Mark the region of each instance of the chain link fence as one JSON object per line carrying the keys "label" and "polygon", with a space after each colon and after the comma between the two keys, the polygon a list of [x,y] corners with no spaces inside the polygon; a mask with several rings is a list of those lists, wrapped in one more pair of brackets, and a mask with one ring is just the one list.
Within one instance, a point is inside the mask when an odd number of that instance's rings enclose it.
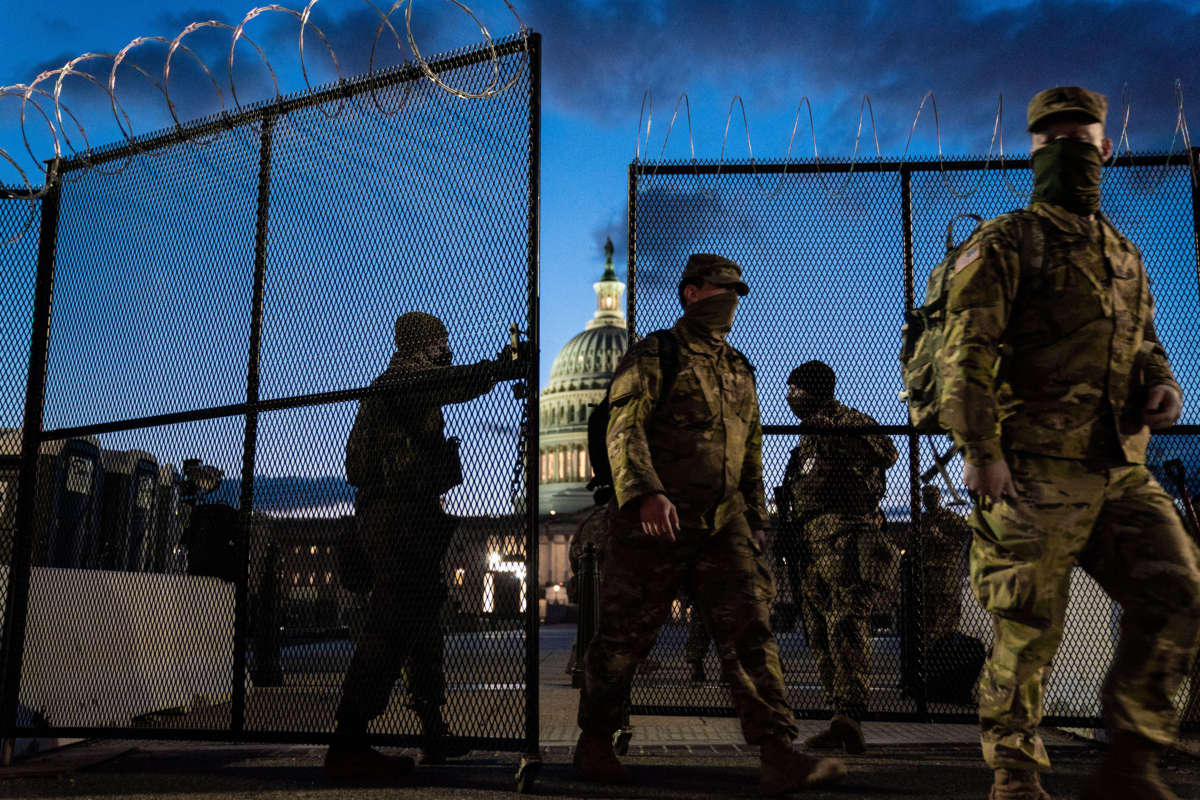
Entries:
{"label": "chain link fence", "polygon": [[[429,65],[443,81],[466,92],[510,88],[466,101],[429,81],[419,66],[406,66],[287,98],[62,164],[27,233],[0,247],[7,282],[0,313],[3,370],[0,545],[5,631],[0,737],[84,736],[330,742],[336,722],[369,722],[373,742],[453,750],[481,746],[537,752],[537,611],[536,514],[540,36],[529,34],[439,57]],[[0,239],[25,226],[31,204],[10,191],[0,194]],[[432,313],[445,328],[450,354],[427,327],[396,323],[401,313]],[[347,450],[352,428],[369,444],[349,476]]]}
{"label": "chain link fence", "polygon": [[[920,304],[930,270],[946,253],[947,223],[960,212],[989,217],[1024,206],[1033,186],[1026,161],[955,160],[872,163],[635,163],[630,167],[629,326],[639,336],[672,325],[681,313],[676,288],[682,266],[691,252],[718,252],[741,264],[752,292],[741,302],[730,341],[755,363],[764,430],[763,469],[769,503],[800,436],[838,436],[798,424],[786,403],[786,380],[793,367],[815,358],[836,370],[836,399],[871,416],[879,424],[864,431],[889,436],[900,457],[886,472],[882,533],[872,545],[873,576],[842,574],[835,565],[820,569],[852,595],[870,596],[869,719],[973,721],[973,690],[983,652],[991,644],[991,623],[968,587],[965,518],[970,506],[961,479],[961,459],[946,460],[950,439],[915,435],[899,398],[899,332],[906,310]],[[1142,249],[1156,299],[1158,331],[1189,402],[1177,427],[1152,437],[1149,464],[1169,491],[1180,497],[1180,486],[1163,464],[1179,459],[1190,493],[1200,487],[1200,295],[1197,284],[1200,247],[1200,191],[1191,180],[1200,149],[1186,155],[1123,156],[1104,173],[1104,213]],[[1075,570],[1064,638],[1046,685],[1046,722],[1060,725],[1099,726],[1099,691],[1114,649],[1120,610],[1081,569]],[[650,657],[633,682],[632,713],[733,714],[727,688],[721,685],[719,660],[683,596]],[[809,635],[796,560],[822,555],[776,540],[772,552],[778,593],[772,613],[792,705],[800,716],[827,717],[830,713]],[[943,517],[918,535],[921,486],[939,486]],[[1188,725],[1200,725],[1200,716],[1188,682],[1180,693]],[[969,221],[955,232],[956,243],[969,234]]]}

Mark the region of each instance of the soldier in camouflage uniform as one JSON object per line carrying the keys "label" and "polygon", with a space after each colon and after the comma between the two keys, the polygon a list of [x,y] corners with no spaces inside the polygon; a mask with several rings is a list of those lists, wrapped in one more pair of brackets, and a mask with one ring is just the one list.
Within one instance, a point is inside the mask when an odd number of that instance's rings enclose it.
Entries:
{"label": "soldier in camouflage uniform", "polygon": [[[593,506],[579,523],[569,543],[568,552],[569,565],[572,573],[567,582],[566,587],[568,598],[571,602],[578,604],[579,580],[585,547],[589,543],[595,546],[595,567],[597,578],[601,574],[609,536],[610,522],[610,512],[607,503],[598,503]],[[573,643],[565,670],[568,675],[573,675],[578,657],[577,643]]]}
{"label": "soldier in camouflage uniform", "polygon": [[448,593],[442,579],[442,559],[455,529],[455,520],[442,510],[440,496],[462,480],[456,440],[445,440],[442,406],[472,400],[491,390],[500,375],[499,362],[488,361],[452,368],[446,328],[438,318],[418,311],[400,315],[395,324],[395,352],[386,370],[371,385],[377,391],[362,399],[347,445],[347,480],[357,486],[355,505],[357,532],[374,574],[366,625],[345,676],[336,716],[339,739],[328,751],[324,768],[329,778],[348,779],[395,774],[412,768],[411,759],[384,756],[365,745],[369,721],[385,711],[395,682],[406,675],[411,702],[420,719],[424,736],[422,763],[438,763],[446,757],[465,754],[464,747],[448,745],[441,707],[445,703],[440,613]]}
{"label": "soldier in camouflage uniform", "polygon": [[[799,560],[802,603],[809,648],[815,657],[824,690],[835,711],[829,729],[807,740],[812,748],[842,748],[851,753],[861,753],[865,748],[860,722],[866,711],[871,649],[870,618],[875,597],[887,594],[886,587],[894,582],[896,551],[884,535],[885,520],[879,505],[885,491],[885,470],[895,463],[899,454],[889,437],[881,434],[805,434],[789,457],[781,493],[804,555]],[[836,374],[821,361],[809,361],[793,370],[788,380],[788,404],[805,425],[843,429],[879,426],[873,418],[835,400]]]}
{"label": "soldier in camouflage uniform", "polygon": [[650,652],[686,576],[691,576],[694,598],[711,624],[723,665],[746,741],[761,748],[761,791],[776,794],[837,779],[846,773],[842,762],[816,759],[792,748],[797,726],[788,704],[777,647],[768,618],[775,587],[762,548],[768,521],[761,476],[761,428],[753,374],[745,358],[726,343],[739,295],[749,292],[737,264],[717,255],[691,255],[678,288],[684,315],[670,332],[677,344],[680,370],[663,398],[659,336],[648,337],[630,348],[618,366],[609,391],[611,408],[607,442],[619,512],[614,520],[601,590],[599,627],[586,653],[586,683],[579,706],[580,737],[573,762],[586,780],[614,783],[630,780],[613,749],[611,736],[620,726],[622,705],[637,665]]}
{"label": "soldier in camouflage uniform", "polygon": [[1157,773],[1157,753],[1176,738],[1176,711],[1171,701],[1193,658],[1200,629],[1200,577],[1197,550],[1184,531],[1171,500],[1144,465],[1149,430],[1170,427],[1179,418],[1183,396],[1156,335],[1149,283],[1138,249],[1099,211],[1101,163],[1111,155],[1112,141],[1104,136],[1105,97],[1078,87],[1059,87],[1036,94],[1029,106],[1034,193],[1028,209],[994,218],[980,226],[953,265],[941,362],[942,420],[965,451],[964,483],[976,496],[969,575],[977,598],[994,616],[995,642],[979,685],[983,756],[996,771],[993,799],[1048,798],[1037,777],[1050,764],[1037,728],[1042,715],[1044,674],[1061,640],[1072,566],[1082,565],[1123,608],[1119,645],[1101,697],[1112,744],[1084,798],[1174,798]]}
{"label": "soldier in camouflage uniform", "polygon": [[939,487],[926,484],[920,489],[924,508],[922,538],[917,547],[920,557],[922,602],[920,608],[923,633],[927,654],[934,644],[953,634],[958,628],[961,615],[961,589],[963,574],[962,563],[965,549],[971,537],[969,526],[963,517],[941,506]]}

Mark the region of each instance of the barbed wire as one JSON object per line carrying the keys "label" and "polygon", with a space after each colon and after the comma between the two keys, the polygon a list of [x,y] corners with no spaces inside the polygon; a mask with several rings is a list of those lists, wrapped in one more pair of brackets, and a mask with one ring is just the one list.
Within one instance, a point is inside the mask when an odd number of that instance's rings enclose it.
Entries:
{"label": "barbed wire", "polygon": [[[28,170],[11,154],[0,147],[0,160],[14,168],[25,188],[24,198],[34,207],[59,177],[59,164],[68,158],[83,166],[72,179],[77,180],[89,172],[118,174],[147,149],[140,147],[130,113],[120,101],[117,86],[118,68],[124,63],[138,72],[160,93],[180,140],[205,145],[221,137],[221,130],[206,136],[192,135],[181,116],[169,86],[175,55],[181,51],[198,65],[214,88],[219,108],[217,118],[231,116],[221,82],[203,59],[183,42],[185,38],[207,27],[231,32],[226,63],[230,98],[234,111],[243,111],[234,69],[237,46],[243,40],[252,47],[270,75],[275,102],[282,101],[279,79],[267,53],[246,33],[247,24],[267,13],[290,15],[299,25],[297,42],[301,75],[307,92],[314,91],[305,60],[305,37],[310,27],[329,55],[339,85],[346,81],[337,52],[323,31],[312,19],[312,11],[320,0],[311,0],[300,10],[273,3],[251,9],[236,26],[214,19],[191,22],[173,40],[162,36],[138,36],[116,53],[88,52],[71,59],[60,68],[43,71],[30,82],[0,86],[0,97],[20,98],[19,125],[23,146],[37,170]],[[478,15],[461,0],[445,0],[464,12],[478,28],[491,58],[491,79],[484,88],[474,91],[450,85],[438,75],[420,49],[412,28],[413,0],[395,0],[385,11],[370,0],[360,0],[381,18],[371,41],[366,78],[375,74],[378,45],[385,31],[390,31],[401,58],[405,62],[405,44],[426,79],[445,92],[467,100],[486,99],[510,90],[522,76],[519,69],[505,79],[501,73],[500,57],[493,36]],[[88,159],[94,152],[83,123],[62,100],[64,84],[69,75],[82,78],[106,94],[116,127],[128,146],[125,158],[114,166],[102,166]],[[168,48],[159,77],[129,57],[132,51],[150,43]],[[31,109],[42,118],[48,130],[52,157],[40,160],[31,144],[28,126],[32,119]],[[391,117],[403,108],[412,85],[405,85],[400,103],[394,108],[384,108],[373,84],[367,93],[378,112]],[[111,61],[106,81],[81,66],[91,61]],[[530,32],[510,0],[502,0],[518,25],[518,35],[526,39]],[[332,111],[321,105],[320,111],[331,119],[338,116],[346,107],[346,98],[341,95]],[[392,16],[403,7],[405,36],[393,25]],[[0,241],[0,245],[18,240],[30,229],[33,212],[21,232]],[[78,140],[68,131],[67,118],[78,131]],[[40,186],[30,175],[40,173]],[[527,44],[523,56],[529,57]]]}
{"label": "barbed wire", "polygon": [[[715,174],[719,178],[724,166],[730,126],[736,105],[741,111],[751,173],[762,194],[767,198],[778,196],[793,161],[792,155],[802,111],[807,111],[812,147],[811,159],[820,187],[833,199],[847,192],[858,165],[864,121],[869,120],[876,164],[882,173],[884,159],[879,143],[879,134],[869,93],[861,98],[853,147],[845,175],[837,185],[831,188],[822,170],[822,160],[818,146],[811,99],[805,94],[798,104],[781,169],[770,171],[777,176],[773,189],[765,187],[754,155],[745,103],[739,94],[732,98],[726,118]],[[1006,189],[1010,194],[1025,199],[1032,193],[1018,189],[1010,179],[1003,137],[1004,93],[998,95],[989,144],[983,167],[973,185],[965,189],[956,188],[950,181],[942,144],[941,127],[934,91],[926,91],[918,105],[902,153],[894,170],[893,182],[899,181],[905,164],[909,163],[909,154],[922,112],[928,102],[933,116],[936,157],[943,186],[954,198],[965,199],[974,195],[983,185],[993,161],[997,163]],[[1200,187],[1200,171],[1190,155],[1192,147],[1184,105],[1182,82],[1177,79],[1174,83],[1177,110],[1175,126],[1166,161],[1154,185],[1160,185],[1166,178],[1170,158],[1176,154],[1176,142],[1181,141],[1192,182]],[[700,175],[690,114],[690,103],[685,91],[677,101],[657,159],[650,167],[649,175],[657,175],[678,115],[680,103],[686,103],[690,160],[697,183]],[[647,89],[643,94],[638,123],[634,162],[642,163],[642,148],[650,145],[653,115],[653,93]],[[1128,134],[1131,106],[1126,83],[1122,89],[1121,129],[1106,167],[1114,167],[1123,153],[1132,158]]]}

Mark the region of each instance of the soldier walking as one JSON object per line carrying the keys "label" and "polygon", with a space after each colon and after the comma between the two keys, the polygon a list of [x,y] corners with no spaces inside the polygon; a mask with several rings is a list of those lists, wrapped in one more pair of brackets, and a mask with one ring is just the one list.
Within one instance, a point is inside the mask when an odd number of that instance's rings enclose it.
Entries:
{"label": "soldier walking", "polygon": [[838,779],[846,773],[841,761],[814,758],[792,748],[798,730],[789,705],[768,611],[775,589],[762,547],[768,522],[761,473],[761,426],[752,370],[745,358],[726,343],[739,297],[749,293],[738,265],[717,255],[698,254],[690,256],[678,288],[684,315],[669,332],[678,350],[679,369],[670,387],[662,387],[661,335],[649,336],[629,350],[619,364],[609,391],[610,417],[606,439],[619,512],[613,522],[601,591],[599,627],[585,655],[586,681],[579,708],[580,737],[575,751],[574,766],[586,781],[626,783],[630,776],[615,755],[611,736],[620,726],[622,704],[637,666],[649,653],[687,575],[691,574],[694,599],[711,625],[724,668],[746,741],[761,748],[761,791],[777,794]]}
{"label": "soldier walking", "polygon": [[826,363],[814,360],[800,365],[789,375],[787,400],[794,414],[808,425],[838,429],[829,433],[805,434],[790,455],[781,492],[795,541],[788,548],[804,553],[794,570],[798,573],[808,645],[816,660],[823,689],[835,712],[828,729],[805,742],[814,749],[842,748],[850,754],[866,750],[860,722],[866,711],[872,645],[870,619],[876,598],[887,595],[886,587],[891,581],[897,553],[884,534],[885,518],[879,506],[885,492],[885,470],[895,463],[899,454],[888,436],[880,434],[857,434],[844,430],[879,426],[873,418],[835,400],[836,373]]}
{"label": "soldier walking", "polygon": [[366,625],[343,681],[341,700],[336,713],[338,739],[327,751],[324,774],[334,780],[382,778],[407,772],[415,765],[408,757],[383,755],[366,745],[369,722],[386,710],[394,683],[404,674],[412,705],[420,720],[423,734],[422,763],[437,763],[468,752],[465,747],[449,744],[442,709],[445,702],[441,609],[447,597],[441,565],[457,523],[443,511],[440,496],[463,480],[456,439],[445,439],[442,406],[472,400],[490,391],[499,377],[499,362],[487,361],[452,368],[447,330],[439,318],[422,312],[402,313],[395,323],[395,352],[386,370],[371,385],[375,392],[362,399],[346,448],[347,481],[356,486],[355,517],[357,532],[372,578]]}
{"label": "soldier walking", "polygon": [[1112,154],[1112,141],[1105,136],[1106,98],[1080,87],[1058,87],[1035,94],[1028,108],[1034,190],[1029,208],[982,223],[953,265],[939,373],[943,378],[941,419],[965,451],[964,481],[975,496],[970,572],[974,593],[994,618],[995,642],[979,686],[983,755],[995,772],[992,800],[1046,800],[1037,774],[1050,764],[1037,728],[1043,714],[1043,679],[1062,637],[1072,566],[1081,565],[1122,607],[1119,645],[1101,695],[1111,740],[1105,759],[1083,795],[1086,800],[1175,797],[1157,773],[1157,754],[1176,739],[1177,714],[1172,699],[1193,659],[1200,630],[1200,576],[1197,549],[1186,534],[1171,499],[1144,466],[1149,431],[1174,425],[1181,413],[1182,395],[1156,333],[1148,278],[1138,249],[1100,212],[1101,165]]}
{"label": "soldier walking", "polygon": [[922,539],[917,548],[920,556],[922,601],[920,607],[922,628],[927,653],[938,643],[953,635],[958,628],[961,616],[961,602],[963,574],[962,562],[971,534],[967,522],[959,515],[942,506],[940,489],[933,485],[925,485],[920,489],[924,509]]}

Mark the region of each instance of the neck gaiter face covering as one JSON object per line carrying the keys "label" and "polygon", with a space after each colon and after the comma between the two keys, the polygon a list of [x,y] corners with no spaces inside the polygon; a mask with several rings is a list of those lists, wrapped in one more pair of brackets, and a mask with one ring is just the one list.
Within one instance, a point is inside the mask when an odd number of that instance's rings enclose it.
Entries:
{"label": "neck gaiter face covering", "polygon": [[700,338],[704,338],[717,342],[722,342],[731,330],[739,297],[733,291],[725,291],[697,301],[685,307],[683,317],[685,323],[690,333]]}
{"label": "neck gaiter face covering", "polygon": [[1093,214],[1099,209],[1102,158],[1098,149],[1092,144],[1072,139],[1058,139],[1035,151],[1030,158],[1034,176],[1034,191],[1031,199],[1058,205],[1074,213],[1085,216]]}

